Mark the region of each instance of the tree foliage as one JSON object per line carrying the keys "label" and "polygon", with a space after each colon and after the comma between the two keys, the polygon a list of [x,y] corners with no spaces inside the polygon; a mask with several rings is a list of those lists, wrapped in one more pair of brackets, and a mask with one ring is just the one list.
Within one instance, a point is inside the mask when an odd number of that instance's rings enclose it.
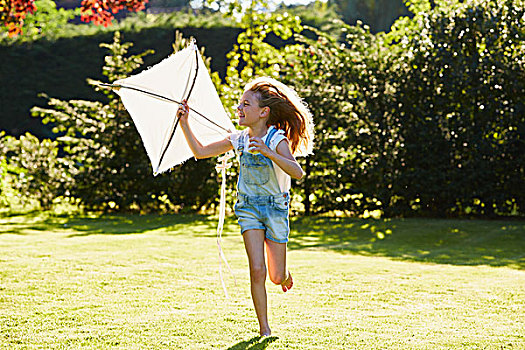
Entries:
{"label": "tree foliage", "polygon": [[[144,9],[148,0],[83,0],[81,4],[80,13],[82,21],[88,22],[92,22],[98,25],[102,25],[106,26],[110,25],[115,13],[125,9],[129,11],[140,11]],[[39,10],[40,6],[36,0],[0,0],[0,20],[11,36],[21,34],[24,27],[24,22],[27,16]],[[48,2],[42,2],[43,8],[46,9]]]}
{"label": "tree foliage", "polygon": [[43,37],[50,38],[57,37],[60,33],[67,26],[68,22],[76,16],[80,14],[80,9],[68,10],[62,8],[58,9],[55,2],[51,0],[36,0],[34,3],[38,10],[27,14],[24,19],[23,27],[24,35],[15,36],[11,35],[11,40],[20,39],[28,41],[33,41]]}
{"label": "tree foliage", "polygon": [[86,22],[92,22],[96,24],[106,26],[110,25],[114,17],[113,15],[121,10],[125,9],[129,11],[133,11],[137,12],[143,10],[148,0],[83,0],[81,4],[81,19]]}

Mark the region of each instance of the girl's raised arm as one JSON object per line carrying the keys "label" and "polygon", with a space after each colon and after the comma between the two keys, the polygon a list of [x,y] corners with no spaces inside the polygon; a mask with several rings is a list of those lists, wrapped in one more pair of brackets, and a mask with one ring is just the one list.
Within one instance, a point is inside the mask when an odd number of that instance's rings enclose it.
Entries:
{"label": "girl's raised arm", "polygon": [[177,115],[180,119],[180,124],[183,131],[188,144],[194,155],[198,159],[208,158],[216,156],[224,153],[233,149],[233,147],[228,137],[222,140],[203,146],[193,133],[189,125],[188,120],[189,108],[186,101],[183,101],[177,112]]}

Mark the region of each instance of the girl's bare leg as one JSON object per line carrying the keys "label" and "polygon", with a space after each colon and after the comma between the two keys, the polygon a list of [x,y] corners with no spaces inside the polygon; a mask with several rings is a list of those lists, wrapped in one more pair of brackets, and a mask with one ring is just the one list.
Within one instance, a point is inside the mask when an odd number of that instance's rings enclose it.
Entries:
{"label": "girl's bare leg", "polygon": [[293,284],[293,281],[286,267],[286,250],[287,246],[286,243],[279,243],[266,239],[266,250],[268,261],[268,265],[269,275],[270,279],[274,284],[281,285],[285,292],[291,288]]}
{"label": "girl's bare leg", "polygon": [[265,234],[264,230],[253,229],[255,230],[246,230],[243,234],[243,238],[249,262],[251,286],[251,292],[254,305],[260,327],[260,335],[270,335],[271,331],[268,323],[267,310],[267,296],[265,287],[266,273],[266,267],[264,259],[264,250]]}

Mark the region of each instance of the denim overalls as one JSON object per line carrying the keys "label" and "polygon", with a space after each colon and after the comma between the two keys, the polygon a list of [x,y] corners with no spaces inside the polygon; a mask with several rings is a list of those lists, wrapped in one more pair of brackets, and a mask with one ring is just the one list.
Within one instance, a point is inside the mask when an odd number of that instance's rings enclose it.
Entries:
{"label": "denim overalls", "polygon": [[[238,198],[235,208],[235,213],[241,228],[241,234],[250,229],[261,229],[266,231],[265,235],[267,239],[280,243],[285,243],[288,241],[289,229],[288,210],[289,206],[289,193],[285,192],[281,192],[275,173],[272,160],[260,154],[252,154],[244,149],[246,138],[240,141],[237,151],[240,156],[240,172],[237,186]],[[269,147],[272,138],[278,130],[274,127],[270,127],[265,143]],[[246,133],[245,138],[250,137]]]}

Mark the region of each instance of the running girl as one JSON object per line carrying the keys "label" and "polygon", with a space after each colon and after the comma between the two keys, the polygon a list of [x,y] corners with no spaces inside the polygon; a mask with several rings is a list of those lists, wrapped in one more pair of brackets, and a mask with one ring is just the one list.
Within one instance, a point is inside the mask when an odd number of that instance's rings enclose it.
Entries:
{"label": "running girl", "polygon": [[[265,285],[267,270],[270,280],[275,284],[281,286],[284,293],[293,287],[293,279],[286,266],[286,250],[289,234],[289,211],[291,178],[300,179],[304,176],[304,172],[296,160],[295,156],[306,156],[312,153],[313,143],[313,125],[311,113],[293,89],[271,78],[264,77],[256,79],[247,85],[237,108],[238,124],[247,128],[234,133],[223,140],[204,146],[195,137],[188,122],[188,106],[185,100],[177,112],[183,132],[194,155],[198,159],[213,157],[234,149],[240,160],[240,167],[235,208],[249,262],[252,297],[260,328],[260,334],[264,336],[271,335],[267,314],[267,297]],[[265,247],[267,258],[266,264],[264,255]]]}

